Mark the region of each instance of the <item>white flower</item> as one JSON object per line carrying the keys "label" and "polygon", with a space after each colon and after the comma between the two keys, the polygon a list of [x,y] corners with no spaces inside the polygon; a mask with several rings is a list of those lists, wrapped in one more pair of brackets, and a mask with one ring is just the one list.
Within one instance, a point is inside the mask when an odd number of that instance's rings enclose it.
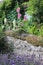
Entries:
{"label": "white flower", "polygon": [[2,25],[2,30],[4,27],[4,25]]}
{"label": "white flower", "polygon": [[26,12],[25,13],[25,17],[26,15],[27,20],[31,20],[29,19],[33,17],[30,15]]}
{"label": "white flower", "polygon": [[14,31],[14,27],[12,30]]}
{"label": "white flower", "polygon": [[17,26],[16,25],[16,20],[14,18],[13,23],[13,27]]}
{"label": "white flower", "polygon": [[0,0],[1,3],[2,0]]}
{"label": "white flower", "polygon": [[8,23],[7,22],[7,18],[4,18],[4,24]]}

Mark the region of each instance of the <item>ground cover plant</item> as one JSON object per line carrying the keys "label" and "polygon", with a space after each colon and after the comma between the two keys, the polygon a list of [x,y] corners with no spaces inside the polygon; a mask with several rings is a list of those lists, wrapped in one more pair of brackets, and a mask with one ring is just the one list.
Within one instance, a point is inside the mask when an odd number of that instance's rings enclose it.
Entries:
{"label": "ground cover plant", "polygon": [[43,65],[42,60],[41,61],[40,56],[38,60],[35,60],[35,58],[34,54],[30,56],[31,55],[23,55],[21,56],[14,53],[10,54],[10,53],[6,54],[0,54],[0,65]]}

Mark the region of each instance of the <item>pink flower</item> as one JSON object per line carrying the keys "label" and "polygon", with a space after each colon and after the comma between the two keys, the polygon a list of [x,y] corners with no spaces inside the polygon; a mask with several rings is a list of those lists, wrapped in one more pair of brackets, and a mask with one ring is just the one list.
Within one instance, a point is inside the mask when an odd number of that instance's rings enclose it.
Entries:
{"label": "pink flower", "polygon": [[24,21],[28,20],[27,19],[25,14],[24,17]]}
{"label": "pink flower", "polygon": [[18,13],[20,12],[20,8],[19,6],[16,10],[17,14]]}
{"label": "pink flower", "polygon": [[18,19],[20,19],[21,15],[22,14],[18,13]]}

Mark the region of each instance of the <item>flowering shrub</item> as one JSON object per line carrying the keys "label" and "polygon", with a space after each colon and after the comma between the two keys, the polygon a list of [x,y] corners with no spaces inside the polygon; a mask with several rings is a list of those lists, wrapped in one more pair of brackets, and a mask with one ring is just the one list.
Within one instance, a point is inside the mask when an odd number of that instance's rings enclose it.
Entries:
{"label": "flowering shrub", "polygon": [[[39,3],[39,1],[37,1],[35,0],[35,1],[33,1],[31,0],[31,1],[25,2],[23,1],[24,3],[26,3],[27,5],[24,4],[24,6],[22,5],[23,3],[21,3],[21,0],[20,3],[19,2],[18,0],[17,1],[14,1],[12,0],[12,1],[10,0],[8,1],[8,0],[4,0],[4,1],[3,0],[0,0],[0,16],[1,18],[0,18],[0,21],[1,21],[1,26],[3,27],[1,29],[5,29],[5,30],[14,30],[14,31],[20,31],[20,30],[23,30],[31,34],[35,34],[35,35],[43,35],[43,30],[42,29],[43,27],[39,27],[39,29],[37,28],[38,27],[38,25],[35,25],[35,22],[40,21],[40,19],[39,18],[40,16],[37,17],[37,14],[40,14],[38,13],[39,10],[38,7],[36,6],[36,4],[40,7],[42,7],[42,4],[43,4],[42,0],[40,1],[40,6],[39,6],[39,4],[36,3]],[[25,9],[25,7],[27,8]],[[34,23],[34,26],[33,23]],[[15,3],[17,3],[15,4]],[[3,9],[5,9],[3,10]],[[24,9],[22,10],[22,9]],[[42,18],[42,16],[41,17]],[[5,21],[3,22],[3,21]],[[6,22],[6,21],[8,21]],[[41,3],[42,3],[42,4]],[[33,4],[33,5],[32,5]],[[24,10],[24,11],[23,11]],[[22,13],[23,13],[23,14]],[[5,20],[4,19],[5,19]],[[6,20],[7,19],[7,20]],[[6,20],[6,21],[5,20]],[[21,24],[22,23],[22,24]],[[37,26],[37,27],[36,27]],[[41,33],[42,32],[42,33]]]}
{"label": "flowering shrub", "polygon": [[27,19],[25,15],[24,16],[24,21],[28,20]]}
{"label": "flowering shrub", "polygon": [[42,60],[41,62],[40,56],[38,60],[35,60],[35,55],[33,53],[30,57],[30,55],[18,55],[14,53],[10,54],[11,53],[7,54],[0,54],[0,65],[43,65]]}
{"label": "flowering shrub", "polygon": [[18,13],[18,19],[20,19],[21,15],[22,14]]}
{"label": "flowering shrub", "polygon": [[20,12],[20,8],[19,6],[16,10],[17,14],[18,13]]}
{"label": "flowering shrub", "polygon": [[19,6],[16,10],[18,17],[19,20],[21,16],[20,10],[20,8]]}

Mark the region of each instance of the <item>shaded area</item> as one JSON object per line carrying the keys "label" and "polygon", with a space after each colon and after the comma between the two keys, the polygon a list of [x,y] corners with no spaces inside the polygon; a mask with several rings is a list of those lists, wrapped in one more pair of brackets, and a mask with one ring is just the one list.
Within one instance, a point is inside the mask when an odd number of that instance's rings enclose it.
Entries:
{"label": "shaded area", "polygon": [[9,46],[9,45],[5,39],[6,39],[6,36],[0,39],[0,53],[6,53],[14,51],[13,50],[13,48]]}

